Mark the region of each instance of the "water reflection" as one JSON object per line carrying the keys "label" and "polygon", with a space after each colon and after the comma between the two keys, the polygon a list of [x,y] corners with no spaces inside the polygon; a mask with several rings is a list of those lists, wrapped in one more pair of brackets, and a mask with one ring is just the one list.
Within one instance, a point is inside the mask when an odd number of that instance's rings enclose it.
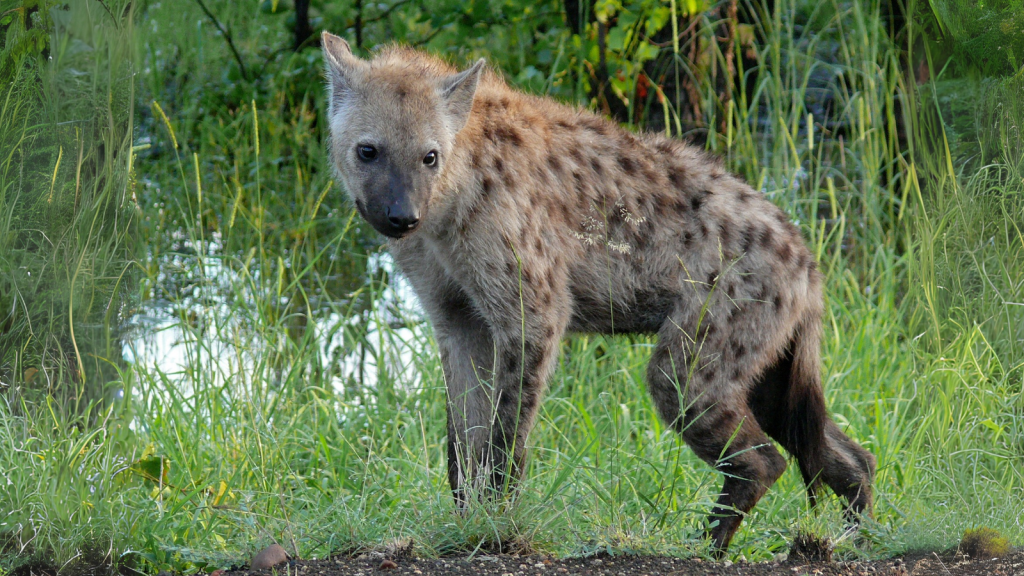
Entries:
{"label": "water reflection", "polygon": [[[380,384],[417,388],[423,381],[414,364],[418,355],[430,352],[429,333],[421,307],[407,280],[398,273],[389,253],[377,252],[368,256],[366,284],[353,294],[318,294],[299,310],[289,305],[288,297],[259,296],[263,283],[257,269],[227,265],[221,256],[219,238],[215,232],[210,239],[196,242],[180,237],[178,249],[156,258],[159,269],[151,296],[131,319],[123,350],[124,358],[138,370],[142,379],[173,387],[177,393],[189,396],[200,386],[246,388],[263,376],[270,385],[280,385],[295,367],[288,363],[303,362],[307,385],[328,387],[341,396],[377,389]],[[357,299],[372,299],[360,306]]]}

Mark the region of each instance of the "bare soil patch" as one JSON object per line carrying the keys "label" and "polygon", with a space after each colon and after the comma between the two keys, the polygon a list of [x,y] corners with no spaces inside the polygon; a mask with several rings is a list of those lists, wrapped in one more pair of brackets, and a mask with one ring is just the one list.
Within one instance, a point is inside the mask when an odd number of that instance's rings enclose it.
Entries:
{"label": "bare soil patch", "polygon": [[[603,576],[846,576],[1024,576],[1024,552],[1017,552],[1000,558],[971,560],[965,557],[932,553],[919,553],[885,560],[846,562],[815,562],[797,561],[754,563],[734,563],[652,556],[607,556],[557,559],[545,556],[494,555],[429,559],[406,557],[386,557],[368,554],[357,557],[341,557],[319,560],[298,560],[276,567],[276,574],[286,573],[301,576],[561,576],[565,574]],[[274,569],[232,571],[228,574],[236,576],[268,576],[275,574]]]}

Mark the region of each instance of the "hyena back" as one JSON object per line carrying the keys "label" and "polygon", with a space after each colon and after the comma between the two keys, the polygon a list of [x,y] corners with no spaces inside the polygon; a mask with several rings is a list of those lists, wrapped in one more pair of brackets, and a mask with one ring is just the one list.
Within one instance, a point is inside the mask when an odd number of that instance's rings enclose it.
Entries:
{"label": "hyena back", "polygon": [[458,504],[464,507],[470,487],[505,491],[523,472],[526,441],[565,332],[655,333],[659,340],[647,370],[647,385],[660,414],[701,458],[726,474],[708,533],[717,549],[724,552],[742,519],[787,467],[770,437],[796,458],[812,499],[823,483],[847,500],[852,517],[871,511],[875,457],[849,439],[827,415],[820,379],[821,274],[800,235],[782,211],[697,148],[654,134],[635,135],[589,112],[512,90],[480,61],[462,73],[432,57],[410,49],[389,47],[368,61],[355,57],[343,39],[324,33],[332,163],[361,215],[389,240],[391,253],[412,285],[432,323],[441,356],[448,394],[449,481]]}

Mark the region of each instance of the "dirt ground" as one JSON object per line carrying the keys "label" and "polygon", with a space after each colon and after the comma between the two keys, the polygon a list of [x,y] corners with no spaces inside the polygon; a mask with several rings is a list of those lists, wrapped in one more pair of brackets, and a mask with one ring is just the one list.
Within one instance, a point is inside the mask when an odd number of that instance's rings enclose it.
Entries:
{"label": "dirt ground", "polygon": [[290,562],[271,569],[253,571],[241,570],[227,573],[234,576],[268,576],[272,574],[290,574],[298,576],[471,576],[559,576],[566,574],[605,576],[637,576],[650,575],[695,576],[699,575],[728,576],[1003,576],[1024,576],[1024,550],[1000,558],[971,560],[967,558],[933,553],[922,553],[885,560],[858,562],[810,562],[797,561],[754,563],[711,562],[706,560],[635,556],[609,556],[557,559],[541,556],[498,555],[494,556],[479,555],[471,559],[453,557],[437,559],[422,559],[407,557],[385,558],[379,555]]}

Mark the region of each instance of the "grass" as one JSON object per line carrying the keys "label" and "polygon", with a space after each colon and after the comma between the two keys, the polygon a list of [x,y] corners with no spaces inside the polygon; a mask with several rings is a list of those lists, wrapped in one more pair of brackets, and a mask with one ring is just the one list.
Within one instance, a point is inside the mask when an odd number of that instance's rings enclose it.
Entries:
{"label": "grass", "polygon": [[[125,348],[93,353],[107,361],[111,394],[75,403],[64,394],[33,391],[22,359],[0,374],[0,571],[38,563],[71,572],[116,564],[142,570],[202,571],[244,562],[251,553],[274,541],[301,558],[411,543],[420,555],[526,548],[565,555],[601,551],[692,555],[707,553],[699,532],[720,480],[659,422],[642,384],[651,338],[587,336],[568,338],[531,440],[531,468],[514,506],[477,506],[465,517],[454,515],[445,471],[444,390],[435,343],[388,261],[332,181],[322,140],[323,105],[317,51],[271,53],[266,47],[287,41],[278,17],[210,2],[250,64],[266,58],[268,71],[260,82],[241,82],[227,47],[195,5],[153,3],[140,9],[133,63],[140,70],[132,158],[132,185],[86,173],[84,181],[110,191],[133,190],[138,198],[137,228],[105,216],[103,230],[77,228],[85,238],[134,242],[133,299],[108,313]],[[1024,544],[1019,518],[1024,500],[1024,185],[1017,101],[975,107],[977,133],[946,131],[953,122],[937,88],[909,86],[876,5],[783,1],[755,21],[757,66],[744,71],[755,90],[736,89],[725,102],[709,81],[698,83],[705,144],[795,217],[822,265],[828,300],[823,354],[828,404],[838,422],[879,458],[876,519],[856,539],[845,537],[838,503],[807,510],[799,474],[791,468],[749,517],[733,545],[732,556],[761,561],[786,550],[792,535],[802,530],[838,539],[841,557],[883,556],[914,548],[952,547],[967,528],[993,528],[1017,545]],[[536,5],[534,20],[495,17],[484,30],[443,11],[434,23],[412,4],[367,27],[367,45],[392,33],[436,47],[459,46],[452,57],[490,56],[516,83],[536,91],[585,100],[590,82],[584,72],[594,40],[549,27],[553,5]],[[27,209],[10,201],[12,189],[40,202],[49,188],[24,184],[6,167],[0,215],[9,227]],[[56,392],[78,385],[64,363],[31,360]],[[617,57],[635,80],[646,52],[625,40]],[[813,104],[814,81],[826,75],[834,98],[825,118]],[[13,286],[26,287],[6,244],[1,269]],[[154,362],[152,341],[174,340],[175,361]],[[666,66],[682,67],[691,46],[663,46]],[[684,105],[677,93],[663,107],[671,133]],[[712,37],[714,21],[702,16],[693,43]],[[1000,155],[970,156],[972,137]],[[37,175],[59,173],[51,158],[35,167]],[[57,317],[58,328],[83,326],[81,319]],[[347,14],[324,11],[342,29]],[[115,277],[91,265],[97,283]],[[91,78],[117,67],[101,60]]]}

